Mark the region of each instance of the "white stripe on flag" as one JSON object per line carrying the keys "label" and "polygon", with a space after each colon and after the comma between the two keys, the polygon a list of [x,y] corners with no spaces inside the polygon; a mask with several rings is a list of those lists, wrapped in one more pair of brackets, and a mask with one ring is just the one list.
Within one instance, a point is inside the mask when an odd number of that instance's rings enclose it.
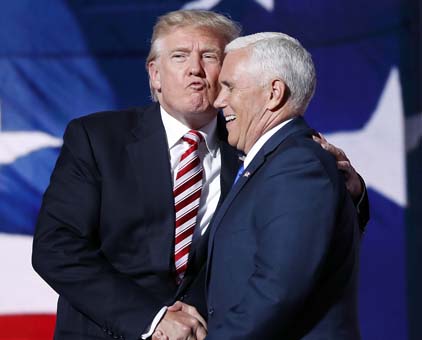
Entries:
{"label": "white stripe on flag", "polygon": [[0,268],[1,278],[0,301],[0,314],[49,313],[56,313],[57,294],[36,274],[31,265],[32,243],[32,237],[28,236],[14,235],[0,233]]}

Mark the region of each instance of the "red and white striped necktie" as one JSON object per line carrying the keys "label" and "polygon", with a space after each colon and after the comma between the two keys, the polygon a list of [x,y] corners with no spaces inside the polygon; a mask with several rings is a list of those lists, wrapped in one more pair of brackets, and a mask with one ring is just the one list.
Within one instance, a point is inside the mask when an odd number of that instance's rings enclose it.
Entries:
{"label": "red and white striped necktie", "polygon": [[202,135],[195,130],[191,130],[181,138],[189,144],[189,149],[184,152],[177,167],[174,188],[175,212],[176,216],[175,243],[175,265],[179,283],[182,279],[187,268],[187,263],[198,212],[202,186],[203,170],[198,154],[198,148],[199,144],[203,139]]}

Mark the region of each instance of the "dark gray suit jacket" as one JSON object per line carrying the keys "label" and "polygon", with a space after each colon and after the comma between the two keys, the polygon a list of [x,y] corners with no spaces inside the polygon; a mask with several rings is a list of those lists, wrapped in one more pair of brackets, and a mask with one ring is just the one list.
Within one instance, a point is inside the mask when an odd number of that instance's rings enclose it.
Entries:
{"label": "dark gray suit jacket", "polygon": [[[69,124],[64,135],[64,143],[44,198],[35,233],[33,248],[33,263],[35,270],[59,293],[55,339],[139,339],[160,308],[182,298],[205,314],[204,283],[204,271],[208,234],[200,238],[193,244],[186,278],[180,286],[176,285],[173,255],[174,243],[174,201],[167,140],[157,104],[149,107],[99,113],[76,119]],[[226,143],[225,122],[218,119],[218,135],[222,159],[221,185],[222,197],[229,191],[237,168],[237,152]]]}

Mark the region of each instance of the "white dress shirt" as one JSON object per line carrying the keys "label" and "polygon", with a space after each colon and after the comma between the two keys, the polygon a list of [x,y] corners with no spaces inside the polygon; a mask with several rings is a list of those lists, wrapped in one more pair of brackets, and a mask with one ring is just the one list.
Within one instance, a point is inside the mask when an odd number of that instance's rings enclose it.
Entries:
{"label": "white dress shirt", "polygon": [[[200,231],[200,235],[203,235],[208,227],[211,219],[217,206],[220,196],[220,183],[221,155],[216,134],[217,118],[215,117],[210,123],[198,130],[204,138],[205,143],[200,143],[198,150],[199,157],[203,167],[203,183],[195,232]],[[189,148],[189,144],[181,139],[191,129],[180,122],[169,114],[161,107],[161,116],[166,133],[170,156],[170,160],[173,182],[174,183],[176,175],[176,168],[183,153]]]}
{"label": "white dress shirt", "polygon": [[[204,234],[208,227],[215,211],[220,197],[220,183],[221,155],[217,138],[216,130],[217,124],[217,116],[210,123],[198,130],[204,138],[204,142],[199,144],[198,153],[203,169],[203,183],[197,218],[197,223],[195,227],[193,241]],[[174,183],[176,175],[176,169],[182,155],[189,148],[189,144],[181,139],[191,129],[183,124],[168,113],[160,106],[161,117],[165,129],[169,150],[169,154],[172,177]],[[146,339],[151,336],[167,310],[165,305],[155,316],[147,333],[142,334],[142,339]]]}
{"label": "white dress shirt", "polygon": [[253,159],[266,142],[279,130],[293,119],[294,118],[291,118],[274,127],[262,135],[254,144],[244,159],[244,169],[246,169],[248,165],[252,162]]}

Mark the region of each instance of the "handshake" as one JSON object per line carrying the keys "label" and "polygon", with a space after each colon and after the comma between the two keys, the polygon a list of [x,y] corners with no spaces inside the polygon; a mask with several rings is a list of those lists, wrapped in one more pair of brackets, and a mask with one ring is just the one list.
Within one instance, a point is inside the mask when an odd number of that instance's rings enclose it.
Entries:
{"label": "handshake", "polygon": [[152,340],[204,340],[207,334],[207,324],[203,317],[198,312],[195,307],[189,305],[179,301],[177,301],[172,306],[168,307],[167,312],[161,320],[152,336]]}

